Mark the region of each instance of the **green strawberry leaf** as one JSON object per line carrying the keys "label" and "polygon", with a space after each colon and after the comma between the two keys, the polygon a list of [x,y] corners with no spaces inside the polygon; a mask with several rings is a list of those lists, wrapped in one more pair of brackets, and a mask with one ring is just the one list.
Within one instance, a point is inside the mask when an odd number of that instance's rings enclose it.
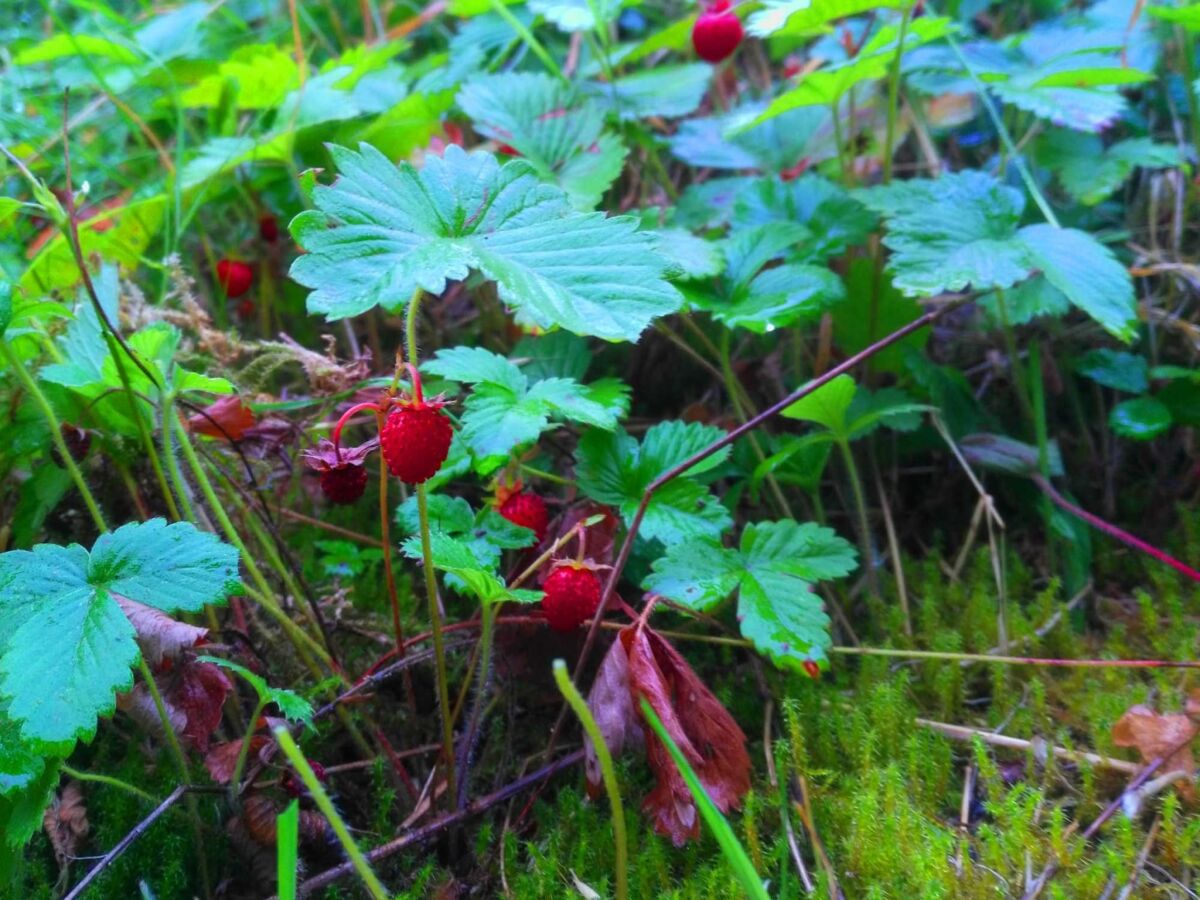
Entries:
{"label": "green strawberry leaf", "polygon": [[[697,423],[663,422],[649,428],[640,443],[621,429],[609,432],[592,429],[585,433],[578,445],[576,473],[579,489],[594,500],[618,508],[627,525],[631,521],[648,487],[653,480],[722,437],[724,431]],[[669,543],[695,538],[719,536],[731,522],[729,512],[706,487],[691,478],[723,463],[730,450],[726,447],[696,465],[682,476],[663,485],[650,500],[640,530],[641,536]]]}
{"label": "green strawberry leaf", "polygon": [[636,219],[574,212],[562,191],[539,182],[534,166],[517,159],[502,166],[488,153],[467,154],[455,145],[447,148],[444,158],[429,156],[420,172],[406,162],[398,167],[366,143],[357,152],[336,146],[330,149],[341,175],[333,185],[314,188],[315,209],[300,214],[291,224],[293,235],[307,252],[292,263],[291,277],[313,290],[308,299],[309,311],[334,319],[357,315],[379,304],[392,311],[404,308],[417,288],[439,296],[450,280],[463,280],[473,269],[497,284],[501,299],[515,308],[520,320],[543,328],[558,327],[611,340],[635,340],[654,318],[677,310],[681,297],[661,276],[667,262],[653,251],[653,235],[638,232]]}
{"label": "green strawberry leaf", "polygon": [[1039,137],[1035,149],[1035,157],[1039,164],[1054,172],[1062,186],[1071,197],[1086,205],[1093,206],[1103,202],[1117,190],[1137,168],[1173,168],[1182,165],[1183,161],[1178,148],[1170,144],[1156,143],[1151,138],[1138,137],[1125,139],[1106,147],[1100,136],[1076,132],[1065,129],[1054,129]]}
{"label": "green strawberry leaf", "polygon": [[796,263],[765,267],[810,234],[803,226],[787,223],[735,229],[725,246],[726,264],[724,273],[714,284],[698,287],[686,286],[684,291],[691,304],[707,311],[716,319],[731,327],[742,327],[760,334],[803,321],[815,321],[824,311],[844,297],[844,289],[837,275],[824,266]]}
{"label": "green strawberry leaf", "polygon": [[205,655],[197,656],[197,661],[213,664],[236,673],[253,688],[260,702],[265,705],[273,703],[289,721],[302,722],[311,727],[314,711],[308,700],[291,690],[271,687],[265,679],[243,666],[228,659]]}
{"label": "green strawberry leaf", "polygon": [[1025,204],[1022,194],[982,172],[971,170],[942,176],[936,180],[916,179],[856,191],[854,196],[888,222],[884,243],[892,252],[888,264],[895,286],[908,296],[924,296],[968,289],[1007,288],[1027,277],[1031,269],[1026,244],[1016,238],[1016,229]]}
{"label": "green strawberry leaf", "polygon": [[[483,603],[491,603],[507,601],[529,603],[540,601],[542,592],[508,588],[488,563],[478,557],[470,543],[440,532],[434,532],[430,537],[433,564],[435,568],[454,577],[470,593]],[[402,543],[402,550],[411,560],[423,560],[422,542],[419,535],[414,535]]]}
{"label": "green strawberry leaf", "polygon": [[616,427],[617,419],[613,407],[593,400],[584,386],[570,378],[545,378],[530,384],[527,376],[512,362],[483,348],[457,347],[440,351],[422,366],[426,371],[450,380],[474,385],[465,403],[461,419],[463,439],[478,457],[484,470],[494,469],[517,447],[535,441],[550,424],[551,418],[578,422],[609,430]]}
{"label": "green strawberry leaf", "polygon": [[32,747],[21,739],[19,723],[12,718],[8,710],[8,704],[0,698],[0,798],[8,797],[20,791],[28,790],[47,767],[42,755],[34,751]]}
{"label": "green strawberry leaf", "polygon": [[652,571],[641,586],[700,613],[710,610],[735,591],[739,591],[738,619],[742,634],[779,668],[802,672],[806,659],[827,665],[826,650],[831,644],[828,618],[813,583],[848,575],[856,566],[856,552],[852,545],[827,528],[785,520],[749,525],[744,529],[738,551],[725,548],[712,539],[672,544],[666,555],[653,563]]}
{"label": "green strawberry leaf", "polygon": [[601,104],[581,94],[576,88],[548,75],[532,73],[508,73],[481,76],[467,83],[458,94],[457,102],[480,133],[515,148],[543,179],[559,185],[571,198],[574,206],[582,211],[594,208],[603,194],[621,172],[627,150],[615,136],[604,132],[605,116]]}
{"label": "green strawberry leaf", "polygon": [[804,226],[806,233],[799,238],[790,258],[799,262],[823,262],[844,252],[850,247],[865,243],[875,229],[876,217],[844,188],[818,175],[811,173],[787,182],[777,178],[757,178],[745,189],[738,192],[733,207],[733,225],[741,227],[782,223]]}
{"label": "green strawberry leaf", "polygon": [[1090,316],[1112,335],[1126,342],[1132,340],[1137,330],[1137,307],[1131,278],[1126,268],[1114,256],[1110,250],[1086,232],[1069,228],[1056,228],[1047,224],[1025,226],[1019,231],[1019,238],[1026,244],[1029,262],[1042,272],[1048,283],[1060,290],[1072,304]]}
{"label": "green strawberry leaf", "polygon": [[132,685],[131,667],[140,659],[134,628],[113,595],[119,595],[163,612],[195,611],[210,603],[219,603],[241,586],[237,576],[238,551],[185,523],[166,524],[161,518],[127,525],[98,539],[91,553],[79,546],[38,545],[31,551],[13,551],[0,555],[0,697],[7,699],[9,716],[20,723],[20,736],[26,742],[66,753],[77,739],[90,739],[95,732],[97,717],[113,712],[116,693]]}
{"label": "green strawberry leaf", "polygon": [[1138,440],[1151,440],[1168,430],[1173,423],[1172,411],[1161,400],[1148,396],[1143,396],[1121,402],[1112,409],[1109,416],[1109,424],[1113,431],[1123,437]]}
{"label": "green strawberry leaf", "polygon": [[794,402],[781,412],[785,417],[811,422],[822,426],[839,437],[848,437],[846,416],[858,389],[854,380],[849,374],[840,374],[810,393]]}
{"label": "green strawberry leaf", "polygon": [[22,856],[22,850],[31,837],[42,827],[44,813],[50,802],[60,777],[60,759],[46,761],[40,773],[19,789],[0,795],[0,884],[9,884]]}
{"label": "green strawberry leaf", "polygon": [[1082,375],[1106,387],[1129,393],[1137,394],[1144,393],[1149,388],[1149,367],[1145,358],[1131,353],[1104,348],[1098,348],[1087,352],[1076,361],[1075,370]]}
{"label": "green strawberry leaf", "polygon": [[663,65],[618,77],[611,84],[606,82],[588,82],[581,87],[599,101],[608,105],[625,121],[652,117],[676,118],[688,115],[698,108],[706,93],[712,76],[712,67],[705,63],[690,63],[681,65]]}

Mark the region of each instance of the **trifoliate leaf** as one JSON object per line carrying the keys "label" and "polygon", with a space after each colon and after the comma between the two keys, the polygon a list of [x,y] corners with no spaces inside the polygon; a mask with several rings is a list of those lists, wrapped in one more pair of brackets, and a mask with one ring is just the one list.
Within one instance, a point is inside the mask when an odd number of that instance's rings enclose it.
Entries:
{"label": "trifoliate leaf", "polygon": [[[477,515],[466,500],[432,493],[427,500],[431,533],[443,536],[466,547],[475,565],[493,574],[499,564],[502,550],[526,548],[537,542],[535,533],[530,529],[513,524],[492,509],[485,509]],[[412,496],[397,508],[396,519],[405,532],[413,538],[419,556],[419,521],[417,498]],[[463,580],[447,570],[447,585],[457,590],[473,589]]]}
{"label": "trifoliate leaf", "polygon": [[710,539],[680,543],[670,547],[666,556],[653,563],[653,570],[641,586],[698,612],[708,611],[736,589],[739,593],[738,620],[743,635],[780,668],[802,671],[804,661],[826,662],[826,650],[830,646],[829,621],[819,597],[813,590],[815,582],[843,577],[856,567],[855,549],[831,530],[812,523],[801,524],[786,520],[748,525],[743,532],[739,550],[731,550]]}
{"label": "trifoliate leaf", "polygon": [[222,658],[203,655],[197,657],[197,662],[213,664],[236,673],[254,689],[260,702],[267,704],[274,703],[287,720],[302,722],[311,726],[314,712],[310,703],[292,690],[271,687],[265,679],[238,663]]}
{"label": "trifoliate leaf", "polygon": [[473,385],[473,389],[463,408],[461,435],[473,451],[482,461],[502,461],[515,447],[535,441],[549,425],[551,417],[573,421],[608,429],[616,427],[617,421],[612,409],[591,399],[585,387],[568,378],[548,378],[530,384],[528,378],[516,365],[503,357],[481,348],[458,347],[441,351],[423,365],[426,371],[445,378]]}
{"label": "trifoliate leaf", "polygon": [[528,73],[481,76],[467,83],[458,94],[457,101],[480,133],[514,147],[543,179],[559,185],[570,196],[577,209],[593,209],[603,194],[620,173],[627,150],[614,135],[604,133],[605,118],[602,105],[578,92],[576,88],[548,75]]}
{"label": "trifoliate leaf", "polygon": [[97,716],[113,712],[116,692],[132,685],[131,668],[140,657],[133,627],[113,595],[119,595],[164,612],[195,611],[210,603],[219,603],[240,586],[237,576],[237,551],[186,523],[167,524],[160,518],[102,535],[90,553],[80,546],[39,545],[32,550],[0,554],[0,696],[7,698],[10,717],[19,722],[22,740],[61,749],[94,735]]}
{"label": "trifoliate leaf", "polygon": [[[724,433],[720,429],[695,423],[663,422],[649,428],[641,443],[620,429],[610,432],[591,430],[584,435],[578,446],[576,472],[579,489],[594,500],[617,507],[628,525],[653,480],[722,437]],[[705,487],[687,477],[679,477],[662,486],[651,498],[639,532],[645,537],[669,543],[703,536],[716,537],[731,523],[729,513]],[[695,476],[720,464],[728,455],[727,447],[694,466],[686,475]]]}
{"label": "trifoliate leaf", "polygon": [[[541,597],[541,592],[509,589],[495,572],[477,557],[468,543],[442,533],[433,533],[430,537],[433,564],[435,568],[455,577],[469,592],[482,602],[537,602]],[[414,560],[424,559],[420,535],[413,535],[401,545],[405,555]]]}
{"label": "trifoliate leaf", "polygon": [[791,256],[797,262],[823,262],[844,252],[847,248],[865,243],[876,227],[876,217],[842,187],[816,174],[807,174],[789,182],[776,178],[760,178],[736,195],[733,212],[733,223],[737,226],[757,226],[781,223],[804,226],[808,233],[797,241],[799,245]]}
{"label": "trifoliate leaf", "polygon": [[1136,334],[1137,326],[1136,300],[1130,275],[1124,266],[1118,262],[1110,250],[1088,233],[1076,229],[1058,228],[1044,224],[1027,226],[1019,231],[1019,237],[1026,246],[1029,260],[1033,266],[1040,270],[1049,283],[1060,290],[1072,304],[1089,315],[1112,335],[1128,343]]}
{"label": "trifoliate leaf", "polygon": [[1099,204],[1115,192],[1137,168],[1170,168],[1180,166],[1183,161],[1178,148],[1170,144],[1157,143],[1149,138],[1127,138],[1106,148],[1100,136],[1059,129],[1054,129],[1039,138],[1035,148],[1035,156],[1039,164],[1053,171],[1064,189],[1075,199],[1088,206]]}
{"label": "trifoliate leaf", "polygon": [[814,321],[828,308],[844,297],[844,290],[838,276],[824,266],[788,262],[782,265],[763,268],[810,234],[803,226],[786,223],[736,229],[725,245],[726,264],[724,274],[714,282],[706,282],[700,286],[685,288],[685,294],[693,305],[708,311],[713,317],[731,327],[742,327],[760,333],[804,321]]}
{"label": "trifoliate leaf", "polygon": [[447,148],[444,158],[429,156],[420,172],[407,163],[397,167],[369,144],[356,151],[335,147],[330,150],[342,175],[334,185],[313,190],[317,209],[304,212],[291,223],[294,236],[307,251],[292,264],[291,277],[314,290],[308,299],[309,310],[333,319],[356,315],[379,304],[391,310],[402,309],[417,288],[439,296],[449,280],[464,280],[473,269],[497,283],[501,299],[515,307],[520,319],[544,328],[559,326],[574,332],[614,340],[634,340],[654,318],[677,310],[680,295],[661,277],[666,263],[653,249],[653,236],[636,232],[636,219],[574,212],[562,191],[540,182],[532,165],[516,159],[501,167],[491,155],[480,153],[469,156],[455,145]]}
{"label": "trifoliate leaf", "polygon": [[1151,440],[1168,430],[1173,423],[1171,411],[1163,402],[1154,397],[1142,396],[1119,403],[1110,411],[1109,424],[1113,431],[1123,437],[1138,440]]}
{"label": "trifoliate leaf", "polygon": [[1025,244],[1016,239],[1016,228],[1025,203],[1021,192],[1003,185],[985,173],[971,170],[944,176],[936,180],[916,179],[856,191],[854,195],[888,222],[884,243],[892,252],[888,263],[895,286],[909,296],[921,296],[968,289],[1006,288],[1027,277],[1031,268]]}
{"label": "trifoliate leaf", "polygon": [[1148,364],[1145,358],[1131,353],[1104,348],[1096,348],[1086,353],[1076,361],[1075,368],[1078,373],[1104,386],[1129,393],[1138,394],[1145,392],[1149,388]]}

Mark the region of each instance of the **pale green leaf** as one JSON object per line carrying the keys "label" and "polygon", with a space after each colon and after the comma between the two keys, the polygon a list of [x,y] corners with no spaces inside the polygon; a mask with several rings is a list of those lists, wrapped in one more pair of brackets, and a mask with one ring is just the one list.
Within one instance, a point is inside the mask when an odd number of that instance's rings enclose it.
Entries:
{"label": "pale green leaf", "polygon": [[1045,224],[1022,227],[1018,236],[1027,249],[1027,257],[1033,266],[1040,270],[1049,283],[1060,290],[1072,304],[1086,313],[1112,335],[1128,343],[1137,334],[1137,306],[1131,278],[1127,270],[1114,256],[1111,251],[1086,232],[1069,228],[1058,228]]}
{"label": "pale green leaf", "polygon": [[500,295],[526,322],[617,340],[634,340],[655,317],[675,311],[681,298],[661,276],[666,262],[652,250],[652,235],[637,232],[635,219],[573,212],[563,192],[539,182],[530,164],[517,160],[500,166],[490,154],[469,155],[452,145],[443,158],[429,157],[420,172],[406,163],[398,168],[373,148],[364,144],[359,152],[336,148],[331,149],[342,175],[333,186],[314,189],[317,209],[300,214],[291,228],[307,252],[293,263],[291,276],[310,288],[309,309],[333,319],[359,314],[376,305],[401,310],[417,288],[440,295],[450,279],[462,280],[474,269],[497,283]]}

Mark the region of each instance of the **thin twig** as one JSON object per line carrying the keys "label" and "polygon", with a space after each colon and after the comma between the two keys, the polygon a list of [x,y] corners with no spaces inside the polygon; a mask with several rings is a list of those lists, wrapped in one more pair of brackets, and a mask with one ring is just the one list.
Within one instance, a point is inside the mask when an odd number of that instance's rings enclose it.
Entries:
{"label": "thin twig", "polygon": [[[483,796],[464,808],[442,816],[423,826],[409,831],[366,853],[365,858],[371,864],[428,840],[447,828],[480,814],[581,761],[584,753],[583,749],[578,749],[488,795]],[[347,862],[319,874],[303,882],[298,888],[298,896],[306,896],[354,872],[353,865]]]}
{"label": "thin twig", "polygon": [[66,896],[63,900],[76,900],[104,870],[118,858],[185,794],[192,790],[190,786],[180,785],[126,835],[115,847],[102,857],[99,861]]}
{"label": "thin twig", "polygon": [[915,723],[955,740],[970,741],[976,738],[989,745],[1024,751],[1032,749],[1037,754],[1049,753],[1058,758],[1077,763],[1083,763],[1129,774],[1136,774],[1140,768],[1138,764],[1089,752],[1072,750],[1047,744],[1040,740],[1026,740],[998,734],[992,731],[916,718]]}

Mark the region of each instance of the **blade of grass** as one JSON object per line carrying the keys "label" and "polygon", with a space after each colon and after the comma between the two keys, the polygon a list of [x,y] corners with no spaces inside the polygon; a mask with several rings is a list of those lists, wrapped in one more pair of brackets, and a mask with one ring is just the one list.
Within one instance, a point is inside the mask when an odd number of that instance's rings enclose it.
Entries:
{"label": "blade of grass", "polygon": [[757,900],[769,900],[769,896],[763,887],[760,877],[726,819],[708,795],[691,766],[677,745],[665,729],[660,719],[646,700],[642,698],[639,703],[644,716],[668,751],[679,770],[692,795],[701,816],[712,831],[725,858],[748,896]]}
{"label": "blade of grass", "polygon": [[298,801],[294,799],[277,819],[277,900],[295,900],[297,893],[298,829],[299,812]]}
{"label": "blade of grass", "polygon": [[390,895],[373,871],[349,830],[286,727],[280,726],[272,730],[278,744],[312,796],[314,801],[329,823],[371,897],[375,900],[389,900]]}
{"label": "blade of grass", "polygon": [[553,664],[553,674],[560,691],[578,717],[594,748],[601,768],[604,785],[611,806],[616,862],[616,900],[624,900],[628,895],[627,852],[624,813],[619,784],[607,744],[587,704],[570,679],[565,661],[557,658]]}

